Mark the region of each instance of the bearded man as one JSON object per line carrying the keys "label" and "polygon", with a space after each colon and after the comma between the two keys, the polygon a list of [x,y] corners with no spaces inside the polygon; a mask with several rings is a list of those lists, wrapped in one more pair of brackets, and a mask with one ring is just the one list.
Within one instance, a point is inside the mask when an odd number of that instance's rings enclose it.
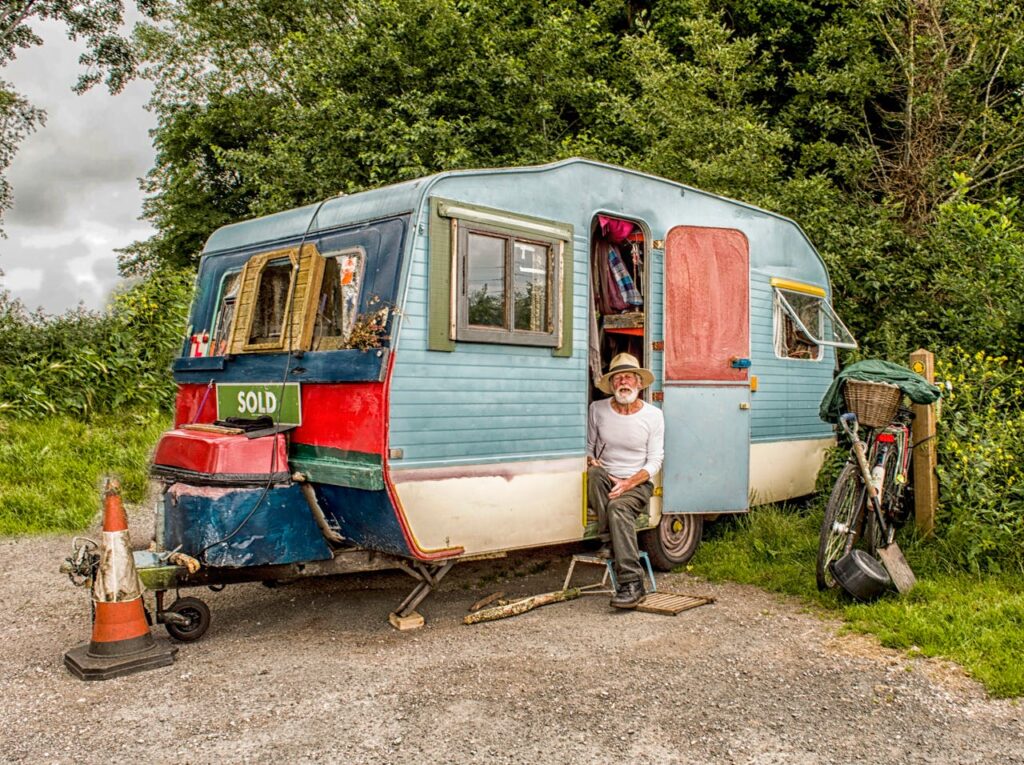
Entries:
{"label": "bearded man", "polygon": [[635,525],[637,516],[644,511],[653,492],[652,479],[661,468],[664,457],[664,419],[661,410],[639,398],[640,392],[653,382],[653,373],[641,367],[634,356],[622,352],[613,358],[607,372],[597,383],[597,388],[613,397],[592,402],[590,407],[587,447],[588,481],[588,503],[597,515],[599,534],[610,533],[618,589],[609,604],[617,608],[635,608],[645,593]]}

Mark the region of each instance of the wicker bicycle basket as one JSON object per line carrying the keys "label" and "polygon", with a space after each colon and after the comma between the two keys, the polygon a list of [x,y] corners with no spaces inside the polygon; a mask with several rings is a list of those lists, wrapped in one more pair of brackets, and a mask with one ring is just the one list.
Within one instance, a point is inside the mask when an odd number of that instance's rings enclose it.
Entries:
{"label": "wicker bicycle basket", "polygon": [[901,390],[898,386],[886,383],[854,380],[850,379],[845,382],[844,395],[847,410],[855,413],[860,424],[873,428],[879,428],[889,424],[895,417],[903,395]]}

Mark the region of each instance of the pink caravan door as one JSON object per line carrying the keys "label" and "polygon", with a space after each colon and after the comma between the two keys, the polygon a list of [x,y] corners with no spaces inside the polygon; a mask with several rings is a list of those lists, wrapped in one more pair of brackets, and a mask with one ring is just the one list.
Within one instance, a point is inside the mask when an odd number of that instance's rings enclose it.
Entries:
{"label": "pink caravan door", "polygon": [[665,461],[663,471],[663,513],[746,511],[749,502],[750,404],[748,373],[750,357],[749,246],[745,235],[736,229],[682,226],[670,229],[665,246],[664,369]]}

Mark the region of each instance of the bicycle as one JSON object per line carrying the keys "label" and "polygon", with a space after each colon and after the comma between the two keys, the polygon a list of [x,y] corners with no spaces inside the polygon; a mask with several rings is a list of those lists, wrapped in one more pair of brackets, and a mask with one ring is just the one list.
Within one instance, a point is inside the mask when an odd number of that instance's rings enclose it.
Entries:
{"label": "bicycle", "polygon": [[837,478],[827,504],[820,532],[816,564],[816,577],[819,590],[833,589],[839,585],[832,566],[858,546],[873,557],[891,546],[898,551],[893,542],[896,531],[908,521],[913,504],[910,500],[912,491],[909,481],[912,453],[911,424],[915,416],[910,409],[899,405],[902,395],[895,399],[896,412],[891,416],[867,420],[864,440],[858,434],[860,425],[856,412],[849,412],[840,416],[840,425],[851,441],[850,457]]}

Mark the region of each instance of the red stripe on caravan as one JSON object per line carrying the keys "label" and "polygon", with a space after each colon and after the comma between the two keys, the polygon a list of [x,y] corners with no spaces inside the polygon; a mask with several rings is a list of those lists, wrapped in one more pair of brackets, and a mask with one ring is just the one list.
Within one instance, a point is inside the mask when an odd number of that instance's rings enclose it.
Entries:
{"label": "red stripe on caravan", "polygon": [[92,637],[92,641],[96,643],[114,642],[136,638],[149,633],[149,627],[146,621],[142,597],[130,601],[122,602],[95,602],[95,616]]}
{"label": "red stripe on caravan", "polygon": [[[302,425],[291,433],[292,442],[379,455],[384,451],[387,407],[384,382],[343,382],[339,383],[303,383],[301,389]],[[191,423],[212,423],[216,418],[216,398],[212,389],[207,395],[207,384],[181,384],[179,388],[176,404],[175,427]]]}
{"label": "red stripe on caravan", "polygon": [[292,440],[298,443],[372,454],[383,454],[385,442],[387,408],[385,383],[348,382],[350,383],[306,384],[302,386],[302,400],[303,424],[292,433]]}

